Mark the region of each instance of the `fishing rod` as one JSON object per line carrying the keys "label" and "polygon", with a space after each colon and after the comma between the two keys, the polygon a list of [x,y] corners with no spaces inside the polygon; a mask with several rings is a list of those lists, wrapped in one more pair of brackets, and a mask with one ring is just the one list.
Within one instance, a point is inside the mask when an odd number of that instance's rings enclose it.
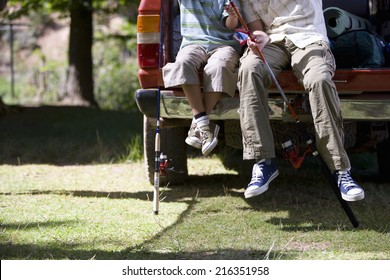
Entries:
{"label": "fishing rod", "polygon": [[[296,155],[289,160],[297,170],[300,166],[306,153],[311,153],[317,160],[320,164],[325,174],[328,181],[336,195],[341,205],[348,217],[353,226],[356,228],[358,227],[359,223],[351,209],[346,201],[342,199],[338,185],[337,181],[332,175],[330,170],[320,155],[313,141],[311,136],[304,126],[301,122],[298,116],[294,110],[282,88],[267,61],[263,55],[258,45],[255,45],[255,48],[260,58],[282,97],[283,100],[288,109],[289,112],[294,119],[300,133],[303,139],[307,146],[307,149],[302,157],[299,157],[294,151],[290,153]],[[255,39],[249,29],[238,9],[234,2],[230,0],[230,5],[233,9],[246,34],[247,34],[251,41],[255,42]],[[289,142],[287,145],[283,147],[285,150],[289,150],[293,149]]]}
{"label": "fishing rod", "polygon": [[[158,85],[157,90],[157,112],[156,123],[155,146],[155,157],[154,176],[154,180],[153,203],[153,211],[156,216],[159,211],[160,182],[161,164],[161,157],[162,155],[160,147],[160,103],[161,87],[162,86]],[[158,56],[158,66],[160,70],[163,65],[163,9],[162,0],[161,0],[160,15],[160,34]]]}

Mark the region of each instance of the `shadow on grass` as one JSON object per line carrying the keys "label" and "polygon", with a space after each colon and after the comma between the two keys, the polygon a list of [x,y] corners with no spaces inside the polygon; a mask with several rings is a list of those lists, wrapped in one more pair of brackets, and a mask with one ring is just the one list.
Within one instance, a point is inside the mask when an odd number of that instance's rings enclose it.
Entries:
{"label": "shadow on grass", "polygon": [[[269,190],[261,195],[250,199],[245,199],[243,193],[246,180],[238,175],[230,174],[218,174],[198,176],[189,176],[188,183],[174,186],[160,187],[161,203],[170,203],[183,202],[188,204],[190,210],[200,199],[225,196],[241,198],[245,201],[246,206],[238,208],[242,213],[256,211],[260,213],[275,213],[283,211],[288,212],[288,218],[270,218],[267,222],[274,225],[278,225],[284,231],[321,231],[345,229],[350,231],[354,229],[333,191],[325,179],[321,177],[321,173],[315,171],[307,172],[298,172],[286,170],[280,167],[281,175],[270,184]],[[383,232],[383,227],[390,228],[390,184],[379,184],[361,181],[365,187],[366,198],[362,201],[348,203],[361,225],[355,230],[363,230],[368,229]],[[54,191],[29,190],[27,194],[32,195],[59,195],[83,197],[98,197],[112,199],[133,199],[151,201],[153,196],[153,190],[151,185],[151,191],[131,192],[79,191],[81,190],[69,191],[62,190]],[[186,216],[189,210],[183,213],[175,225],[180,224]],[[1,193],[0,195],[19,195],[14,193]],[[18,193],[22,196],[27,193]]]}
{"label": "shadow on grass", "polygon": [[131,139],[137,135],[142,138],[142,115],[138,112],[107,111],[83,107],[61,106],[42,106],[38,107],[19,107],[18,112],[12,112],[0,118],[0,164],[18,165],[23,164],[44,164],[67,165],[110,162],[125,154]]}
{"label": "shadow on grass", "polygon": [[[210,251],[205,251],[168,253],[148,252],[143,250],[142,246],[117,252],[111,252],[100,250],[81,250],[76,248],[83,244],[68,243],[70,244],[47,243],[49,244],[42,246],[32,244],[18,245],[7,244],[2,247],[2,255],[7,257],[1,259],[13,259],[26,254],[26,259],[51,259],[56,260],[60,259],[79,260],[86,260],[90,259],[103,260],[226,260],[249,259],[268,259],[268,252],[260,250],[247,250],[225,249],[221,249]],[[281,252],[274,250],[270,259],[274,259],[272,256],[277,255],[277,259],[293,259],[299,253],[285,252]]]}
{"label": "shadow on grass", "polygon": [[[385,185],[367,184],[366,189],[367,196],[365,200],[351,206],[361,224],[358,229],[353,228],[338,202],[332,190],[314,170],[311,174],[287,171],[282,173],[272,184],[267,192],[257,197],[245,200],[243,196],[243,185],[246,181],[237,175],[229,174],[217,174],[201,176],[191,176],[188,184],[161,188],[161,193],[165,198],[161,203],[185,202],[187,206],[174,223],[149,239],[145,240],[142,244],[119,251],[113,252],[102,250],[83,250],[79,249],[82,244],[59,242],[49,243],[45,245],[27,244],[15,244],[9,243],[1,245],[1,259],[8,259],[19,258],[24,255],[26,259],[108,259],[112,260],[129,259],[164,259],[168,260],[205,259],[294,259],[303,253],[298,250],[276,250],[272,249],[272,253],[262,250],[241,249],[224,249],[169,252],[161,252],[153,250],[153,245],[166,235],[176,230],[182,224],[190,223],[193,215],[203,198],[230,196],[243,199],[247,204],[238,208],[244,217],[248,213],[259,212],[259,214],[269,213],[288,212],[287,218],[271,217],[265,221],[282,231],[303,232],[350,231],[359,230],[376,231],[380,233],[388,233],[390,226],[390,191],[389,184]],[[43,192],[38,190],[29,192],[33,195],[44,194],[70,195],[82,197],[102,197],[110,199],[138,199],[149,201],[153,191],[149,192],[61,191]],[[20,225],[2,225],[0,229],[10,228],[55,227],[59,224],[45,223]],[[63,221],[60,226],[65,225],[68,221]]]}
{"label": "shadow on grass", "polygon": [[[66,259],[85,260],[90,259],[113,260],[119,260],[123,259],[132,260],[149,259],[154,260],[158,259],[165,260],[179,260],[196,259],[201,260],[206,259],[210,260],[251,259],[293,259],[298,253],[273,250],[271,257],[269,252],[262,250],[255,250],[245,249],[241,250],[233,249],[219,249],[207,251],[198,250],[193,252],[188,251],[174,252],[160,252],[145,250],[145,246],[152,246],[153,242],[159,239],[176,226],[184,222],[188,215],[193,211],[197,202],[194,200],[188,202],[188,207],[180,216],[176,222],[148,240],[137,246],[131,247],[121,251],[90,250],[83,250],[78,248],[84,244],[71,242],[50,242],[44,245],[30,244],[17,244],[7,243],[1,245],[1,251],[0,255],[1,259],[20,259],[20,256],[26,256],[22,259]],[[75,221],[60,221],[62,222],[25,224],[1,224],[0,229],[20,229],[24,230],[36,227],[42,228],[47,227],[65,226],[69,223],[73,223]],[[124,196],[131,197],[129,194]]]}
{"label": "shadow on grass", "polygon": [[19,223],[1,223],[0,226],[0,230],[2,231],[7,229],[10,230],[27,230],[35,228],[54,228],[59,226],[68,225],[71,223],[78,223],[75,221],[70,221],[64,220],[66,221],[57,221],[43,222],[39,222]]}
{"label": "shadow on grass", "polygon": [[[119,251],[113,252],[102,250],[79,250],[80,244],[61,242],[48,243],[47,245],[2,243],[1,254],[2,259],[11,259],[26,255],[26,259],[104,259],[108,260],[133,259],[163,259],[167,260],[206,259],[285,259],[294,259],[303,253],[298,250],[276,250],[272,249],[272,253],[262,250],[238,249],[217,249],[209,251],[194,251],[160,252],[152,250],[153,244],[182,224],[189,223],[194,212],[203,198],[225,196],[238,197],[244,199],[242,191],[238,187],[244,181],[236,175],[216,174],[204,176],[193,176],[189,184],[162,189],[163,194],[166,198],[160,203],[184,202],[188,205],[175,222],[139,245]],[[389,231],[390,223],[388,214],[390,209],[390,190],[389,185],[381,187],[370,185],[366,188],[366,192],[370,194],[364,201],[351,205],[361,223],[358,229],[354,229],[347,219],[330,187],[320,180],[312,180],[312,175],[308,176],[300,175],[300,183],[295,184],[291,183],[291,174],[285,175],[281,174],[267,192],[255,198],[244,201],[248,204],[239,209],[244,216],[246,212],[273,213],[280,211],[288,211],[288,218],[270,217],[266,222],[276,226],[281,231],[299,231],[303,233],[313,231],[343,231],[366,230],[384,233]],[[106,192],[68,191],[66,192],[46,192],[46,194],[73,195],[83,197],[102,197],[112,199],[139,199],[146,200],[150,192]],[[13,228],[52,227],[64,225],[68,221],[64,221],[59,224],[47,223],[16,225],[2,225],[0,228]],[[45,194],[38,191],[32,194]]]}
{"label": "shadow on grass", "polygon": [[[241,176],[232,174],[190,175],[185,184],[169,186],[160,186],[161,203],[169,203],[182,202],[196,204],[197,199],[228,196],[242,198],[248,206],[240,208],[243,213],[252,211],[271,213],[282,211],[288,212],[288,218],[283,219],[271,217],[267,222],[274,225],[279,225],[283,231],[302,231],[335,230],[342,229],[353,230],[353,227],[331,187],[316,164],[307,160],[300,170],[294,170],[285,160],[278,163],[280,174],[270,185],[269,190],[259,196],[248,199],[244,199],[243,191],[248,179]],[[348,203],[360,224],[357,230],[368,229],[382,231],[384,226],[390,228],[390,184],[377,181],[375,175],[368,176],[364,175],[356,177],[363,186],[367,197],[362,201]],[[153,197],[153,189],[151,185],[150,191],[126,192],[85,191],[81,190],[67,191],[63,190],[53,191],[29,190],[28,194],[34,195],[51,194],[82,197],[97,197],[113,199],[134,199],[151,201]],[[1,193],[1,195],[15,195],[15,193]]]}
{"label": "shadow on grass", "polygon": [[[297,232],[354,230],[332,190],[317,167],[308,161],[299,172],[288,166],[281,164],[280,168],[281,174],[270,186],[269,190],[260,196],[245,200],[243,196],[243,189],[249,179],[230,174],[218,174],[198,176],[190,176],[184,185],[162,187],[161,192],[164,199],[161,203],[184,202],[188,204],[187,209],[181,213],[176,222],[137,246],[116,252],[110,252],[102,250],[83,250],[77,249],[82,245],[69,242],[55,242],[44,245],[1,243],[1,259],[19,258],[24,255],[26,259],[212,259],[292,259],[302,252],[272,250],[272,257],[266,251],[256,250],[217,249],[212,251],[180,252],[157,252],[146,248],[153,248],[153,244],[182,224],[189,223],[194,211],[203,198],[230,196],[246,201],[239,209],[244,217],[248,213],[272,213],[266,223],[277,226],[277,230]],[[27,107],[18,113],[12,113],[0,119],[0,164],[20,164],[39,163],[65,165],[86,164],[97,162],[109,162],[120,154],[124,153],[126,146],[135,135],[142,135],[142,114],[106,111],[78,107],[60,107],[44,106],[35,108]],[[366,200],[349,204],[360,222],[359,230],[370,230],[382,233],[390,231],[390,187],[388,183],[380,184],[372,183],[372,177],[358,176],[366,191]],[[81,197],[99,197],[113,199],[138,199],[148,201],[152,196],[152,187],[150,192],[63,191],[49,191],[31,190],[28,194],[46,194],[71,195]],[[53,227],[65,225],[73,221],[64,221],[57,223],[24,224],[20,225],[2,224],[0,229],[28,229],[36,227]],[[272,214],[283,210],[288,213],[287,218],[281,218]]]}
{"label": "shadow on grass", "polygon": [[[282,231],[322,231],[343,229],[348,230],[355,230],[337,198],[333,190],[321,173],[314,170],[310,172],[293,172],[280,168],[281,175],[271,183],[268,191],[257,197],[247,199],[243,198],[243,191],[247,181],[237,176],[231,175],[216,175],[191,178],[190,189],[194,198],[196,192],[201,197],[215,197],[227,195],[242,198],[248,206],[240,208],[243,213],[256,211],[260,213],[275,213],[283,211],[288,212],[288,218],[271,218],[266,222],[279,226]],[[360,180],[365,189],[366,198],[362,201],[348,203],[360,224],[356,230],[363,230],[368,229],[380,232],[385,228],[390,233],[390,216],[386,213],[390,213],[390,184],[378,184],[371,181]],[[165,202],[175,201],[180,198],[183,190],[176,188],[169,191],[164,191]],[[188,192],[188,187],[184,189]]]}

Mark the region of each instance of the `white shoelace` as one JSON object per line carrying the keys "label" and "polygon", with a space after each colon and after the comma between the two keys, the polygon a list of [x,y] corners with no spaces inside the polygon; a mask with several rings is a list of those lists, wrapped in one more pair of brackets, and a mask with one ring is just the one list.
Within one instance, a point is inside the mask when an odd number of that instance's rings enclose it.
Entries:
{"label": "white shoelace", "polygon": [[252,174],[252,178],[250,184],[257,182],[258,180],[264,178],[263,171],[264,166],[262,165],[256,164],[256,167],[253,168]]}
{"label": "white shoelace", "polygon": [[356,184],[349,174],[348,172],[339,172],[338,175],[338,183],[343,182],[343,185],[347,187],[356,187]]}

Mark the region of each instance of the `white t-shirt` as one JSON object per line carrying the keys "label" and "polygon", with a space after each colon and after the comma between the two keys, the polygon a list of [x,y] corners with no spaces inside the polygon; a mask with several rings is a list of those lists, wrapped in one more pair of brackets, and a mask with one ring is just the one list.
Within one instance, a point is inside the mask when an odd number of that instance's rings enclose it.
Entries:
{"label": "white t-shirt", "polygon": [[322,7],[322,0],[297,0],[293,1],[289,0],[240,0],[244,19],[248,23],[261,19],[263,23],[265,32],[270,36],[271,42],[276,42],[281,41],[287,38],[293,42],[297,47],[302,48],[316,41],[322,40],[328,42],[327,34]]}

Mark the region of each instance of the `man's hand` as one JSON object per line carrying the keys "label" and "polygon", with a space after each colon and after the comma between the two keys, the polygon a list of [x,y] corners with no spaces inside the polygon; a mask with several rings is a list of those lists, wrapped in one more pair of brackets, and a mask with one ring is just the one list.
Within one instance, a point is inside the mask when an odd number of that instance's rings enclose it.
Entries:
{"label": "man's hand", "polygon": [[270,39],[268,35],[265,32],[257,30],[252,33],[252,41],[248,36],[247,43],[248,47],[255,53],[257,53],[257,48],[260,50],[262,50],[267,43],[268,43]]}

